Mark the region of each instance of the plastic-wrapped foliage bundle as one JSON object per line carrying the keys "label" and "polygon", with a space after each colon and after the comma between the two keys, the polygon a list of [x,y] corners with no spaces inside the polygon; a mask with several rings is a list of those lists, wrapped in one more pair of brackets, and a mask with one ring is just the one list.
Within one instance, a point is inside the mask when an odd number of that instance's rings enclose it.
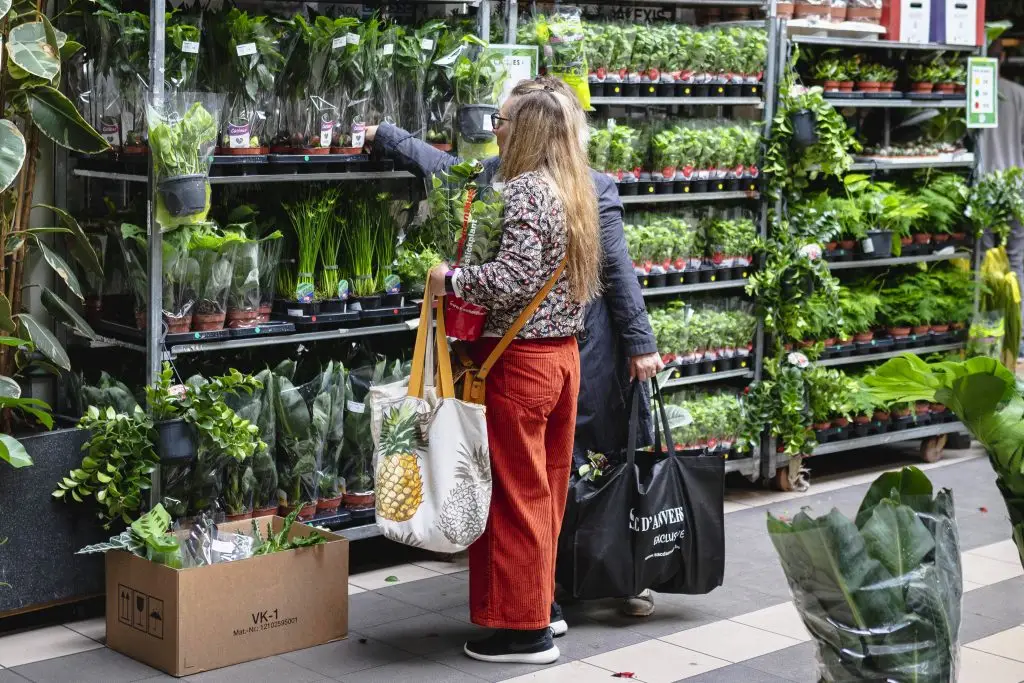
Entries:
{"label": "plastic-wrapped foliage bundle", "polygon": [[189,92],[197,89],[199,67],[200,39],[202,32],[202,14],[182,13],[179,9],[167,13],[166,24],[165,81],[166,92]]}
{"label": "plastic-wrapped foliage bundle", "polygon": [[321,374],[321,395],[329,396],[329,407],[327,411],[327,420],[326,435],[321,469],[318,473],[319,477],[318,501],[316,507],[318,513],[335,511],[340,507],[345,486],[340,474],[340,459],[343,446],[345,411],[346,385],[346,372],[343,364],[339,362],[329,362]]}
{"label": "plastic-wrapped foliage bundle", "polygon": [[560,78],[573,88],[585,110],[590,108],[590,100],[585,46],[587,36],[581,19],[582,11],[579,7],[566,7],[548,16],[539,18],[533,25],[535,29],[534,42],[540,47],[544,66],[548,74]]}
{"label": "plastic-wrapped foliage bundle", "polygon": [[428,75],[435,57],[440,47],[439,40],[444,28],[444,23],[438,20],[431,20],[415,30],[408,30],[400,37],[396,46],[395,62],[396,72],[400,94],[401,110],[398,117],[403,126],[418,138],[426,140],[428,128],[428,110],[427,87]]}
{"label": "plastic-wrapped foliage bundle", "polygon": [[801,511],[790,523],[768,515],[768,530],[777,551],[805,626],[816,641],[820,680],[829,683],[896,681],[922,683],[955,683],[957,679],[962,591],[962,568],[952,494],[944,489],[933,495],[931,481],[916,467],[881,475],[869,490],[854,521],[835,510],[817,519]]}
{"label": "plastic-wrapped foliage bundle", "polygon": [[275,80],[283,65],[284,59],[279,49],[278,35],[271,27],[269,17],[252,16],[234,7],[225,18],[228,37],[226,58],[230,66],[226,87],[229,97],[226,116],[222,123],[220,152],[226,154],[250,154],[267,153],[263,144],[266,121],[266,109],[274,91]]}
{"label": "plastic-wrapped foliage bundle", "polygon": [[279,501],[288,509],[304,503],[301,518],[310,518],[315,512],[323,453],[326,442],[331,403],[330,394],[321,394],[322,379],[319,373],[312,381],[302,384],[297,382],[295,361],[285,360],[274,371],[274,398],[278,455]]}
{"label": "plastic-wrapped foliage bundle", "polygon": [[304,103],[308,78],[309,58],[305,33],[308,26],[301,16],[297,16],[279,26],[277,35],[279,52],[282,56],[282,65],[267,105],[265,135],[269,140],[268,151],[273,154],[292,154],[302,147],[302,128],[301,113]]}
{"label": "plastic-wrapped foliage bundle", "polygon": [[157,186],[157,220],[164,229],[205,221],[210,205],[210,190],[207,179],[217,134],[217,113],[221,108],[222,96],[204,93],[181,93],[167,96],[162,111],[150,106],[148,116],[149,140]]}
{"label": "plastic-wrapped foliage bundle", "polygon": [[120,119],[118,123],[122,149],[126,153],[144,153],[146,122],[145,92],[148,81],[148,55],[150,24],[148,15],[135,11],[125,11],[107,0],[97,0],[97,21],[107,24],[104,31],[113,34],[114,39],[109,45],[100,47],[105,53],[103,61],[104,71],[100,76],[109,76],[116,84],[120,100]]}

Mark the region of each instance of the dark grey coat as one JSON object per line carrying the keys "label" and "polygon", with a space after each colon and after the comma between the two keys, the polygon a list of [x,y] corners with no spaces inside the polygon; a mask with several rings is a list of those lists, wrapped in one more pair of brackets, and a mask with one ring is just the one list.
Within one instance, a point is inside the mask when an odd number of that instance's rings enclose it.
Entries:
{"label": "dark grey coat", "polygon": [[[642,295],[626,246],[623,228],[623,208],[614,182],[605,175],[591,171],[598,197],[601,238],[604,255],[602,277],[604,294],[588,306],[585,319],[585,331],[580,339],[581,369],[581,387],[578,402],[576,448],[611,454],[626,447],[628,423],[629,358],[656,352],[657,346],[647,315]],[[375,150],[381,150],[403,168],[428,176],[445,170],[459,161],[456,157],[440,151],[392,125],[384,124],[379,127],[375,139]],[[645,400],[641,410],[641,435],[647,435],[645,446],[650,443],[651,426],[649,406]],[[498,158],[484,160],[484,172],[479,182],[488,185],[498,169]]]}

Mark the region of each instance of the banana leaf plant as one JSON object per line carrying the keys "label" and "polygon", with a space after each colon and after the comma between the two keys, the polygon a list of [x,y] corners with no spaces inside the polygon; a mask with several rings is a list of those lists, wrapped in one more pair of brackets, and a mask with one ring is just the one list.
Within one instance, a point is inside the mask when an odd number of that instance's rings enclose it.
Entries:
{"label": "banana leaf plant", "polygon": [[262,511],[276,510],[278,503],[277,497],[278,479],[276,459],[276,421],[274,407],[274,375],[269,369],[265,369],[254,376],[261,386],[253,390],[251,394],[240,393],[226,398],[227,403],[239,417],[258,426],[260,437],[267,445],[266,449],[258,450],[253,454],[250,465],[254,480],[250,482],[252,493],[251,506],[253,510]]}
{"label": "banana leaf plant", "polygon": [[331,405],[331,395],[319,393],[322,385],[320,376],[306,383],[300,383],[296,375],[296,362],[286,359],[274,369],[274,400],[278,454],[278,502],[287,507],[306,505],[302,514],[312,515],[317,501]]}
{"label": "banana leaf plant", "polygon": [[[82,48],[80,44],[53,28],[46,16],[45,2],[0,2],[0,36],[4,49],[0,72],[6,86],[0,90],[0,459],[16,467],[31,465],[31,458],[14,436],[15,418],[28,420],[27,424],[19,423],[19,427],[38,424],[48,428],[53,427],[48,405],[39,399],[23,396],[21,385],[32,371],[70,370],[69,356],[51,331],[24,309],[25,273],[41,260],[59,276],[68,291],[80,300],[84,299],[81,285],[67,262],[50,247],[46,235],[61,232],[74,238],[77,248],[73,255],[94,274],[103,273],[96,252],[78,223],[66,212],[49,207],[57,217],[60,227],[33,227],[30,222],[41,144],[55,143],[72,150],[90,154],[109,150],[109,144],[84,120],[71,102],[60,91],[62,63]],[[94,338],[95,334],[73,306],[44,285],[39,287],[43,304],[54,317],[83,335]]]}
{"label": "banana leaf plant", "polygon": [[926,363],[914,354],[908,354],[891,360],[863,379],[879,403],[925,401],[943,404],[954,413],[986,450],[996,475],[996,482],[1007,506],[1012,528],[1012,536],[1024,566],[1024,398],[1012,372],[995,359],[984,357],[971,358],[962,362]]}

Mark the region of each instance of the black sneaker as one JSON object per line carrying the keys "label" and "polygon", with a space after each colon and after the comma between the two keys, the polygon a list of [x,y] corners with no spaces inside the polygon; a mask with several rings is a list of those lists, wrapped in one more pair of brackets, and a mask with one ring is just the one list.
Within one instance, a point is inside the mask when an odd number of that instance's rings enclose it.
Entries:
{"label": "black sneaker", "polygon": [[480,661],[501,663],[551,664],[558,660],[560,653],[558,647],[554,645],[550,629],[546,629],[528,631],[503,629],[482,640],[465,643],[464,649],[465,655]]}
{"label": "black sneaker", "polygon": [[549,627],[554,638],[563,637],[568,632],[568,627],[563,615],[561,607],[557,602],[553,602],[551,606],[550,624]]}

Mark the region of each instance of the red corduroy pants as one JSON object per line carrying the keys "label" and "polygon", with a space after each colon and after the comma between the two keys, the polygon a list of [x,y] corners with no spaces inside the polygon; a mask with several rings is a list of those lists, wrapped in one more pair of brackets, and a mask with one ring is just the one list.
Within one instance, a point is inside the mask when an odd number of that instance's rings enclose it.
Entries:
{"label": "red corduroy pants", "polygon": [[[571,466],[580,375],[579,351],[575,337],[546,340],[514,342],[505,351],[488,376],[485,399],[493,484],[489,518],[485,532],[470,548],[470,610],[473,623],[487,627],[524,630],[548,627],[553,596],[557,543],[566,499]],[[498,340],[484,339],[472,351],[475,361],[482,362]]]}

